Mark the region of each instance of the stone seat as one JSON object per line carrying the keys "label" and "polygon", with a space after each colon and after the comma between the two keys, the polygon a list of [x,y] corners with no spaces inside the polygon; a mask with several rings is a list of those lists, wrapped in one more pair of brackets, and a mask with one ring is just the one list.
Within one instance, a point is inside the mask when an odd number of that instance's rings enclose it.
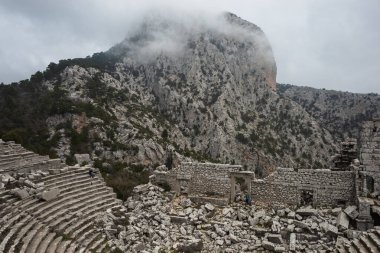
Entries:
{"label": "stone seat", "polygon": [[63,239],[62,236],[60,236],[56,237],[52,242],[51,241],[47,248],[45,252],[48,253],[53,253],[57,252],[57,247],[58,245],[62,240]]}
{"label": "stone seat", "polygon": [[87,196],[77,199],[73,201],[69,201],[69,203],[65,203],[64,205],[57,205],[55,208],[48,211],[40,215],[39,218],[46,218],[45,222],[49,222],[53,219],[54,219],[58,216],[62,216],[67,212],[72,212],[79,209],[83,206],[94,201],[111,196],[113,196],[113,193],[110,193],[108,189],[102,189],[102,191],[97,193],[97,196],[95,200],[91,199],[91,197]]}
{"label": "stone seat", "polygon": [[[0,161],[4,159],[15,158],[13,157],[18,158],[21,156],[22,156],[23,153],[10,153],[12,154],[8,154],[0,155]],[[30,153],[34,154],[31,152],[30,152]]]}
{"label": "stone seat", "polygon": [[360,240],[356,239],[354,239],[352,243],[357,252],[364,253],[368,253],[368,251],[367,251],[365,246],[364,246]]}
{"label": "stone seat", "polygon": [[58,181],[51,183],[45,186],[47,188],[56,188],[54,187],[62,188],[64,188],[60,186],[65,186],[66,188],[72,186],[70,185],[75,185],[79,182],[85,182],[91,179],[90,178],[88,175],[75,175],[77,176],[73,177]]}
{"label": "stone seat", "polygon": [[37,252],[37,249],[43,237],[44,238],[49,232],[49,228],[45,226],[43,226],[37,231],[29,242],[30,243],[26,246],[25,247],[25,252],[28,253],[33,253]]}
{"label": "stone seat", "polygon": [[[91,222],[100,212],[98,211],[109,209],[107,208],[111,208],[116,207],[117,204],[118,203],[107,200],[102,203],[98,203],[92,206],[87,212],[83,213],[81,222],[80,223],[74,224],[72,224],[64,230],[64,234],[70,234],[74,232],[75,232],[78,227],[83,226],[89,222]],[[82,218],[86,216],[91,216],[88,218]],[[93,211],[90,209],[94,209]],[[105,206],[100,206],[103,205]]]}
{"label": "stone seat", "polygon": [[96,250],[95,248],[95,252],[100,252],[98,253],[104,252],[104,249],[108,246],[107,241],[108,240],[104,240],[104,243],[100,245]]}
{"label": "stone seat", "polygon": [[[88,251],[91,252],[98,252],[98,250],[102,245],[106,245],[107,243],[106,237],[105,235],[101,235],[100,238],[95,238],[97,239],[93,241],[88,248]],[[100,250],[99,252],[101,252]]]}
{"label": "stone seat", "polygon": [[60,217],[55,219],[55,220],[50,223],[50,225],[54,227],[58,227],[62,223],[72,218],[70,214],[68,213],[66,213],[60,216]]}
{"label": "stone seat", "polygon": [[[369,233],[368,239],[372,241],[375,246],[376,244],[376,246],[378,250],[379,253],[380,251],[380,234],[378,234],[375,232],[373,233]],[[377,232],[379,233],[378,230]]]}
{"label": "stone seat", "polygon": [[108,205],[100,206],[97,207],[81,215],[81,217],[77,217],[69,220],[65,218],[65,222],[60,223],[58,227],[57,225],[57,230],[60,231],[65,231],[65,233],[70,233],[78,227],[80,227],[92,220],[100,213],[106,210],[107,209],[112,208],[116,206],[116,202]]}
{"label": "stone seat", "polygon": [[[38,246],[39,244],[36,245],[36,242],[39,242],[45,239],[43,239],[49,232],[49,231],[48,227],[44,227],[46,228],[42,230],[41,223],[39,223],[36,228],[32,229],[29,233],[25,238],[29,238],[27,240],[28,244],[30,240],[34,242],[35,243],[31,245],[32,251],[29,252],[34,252]],[[109,202],[111,200],[111,201],[114,199],[106,200],[102,201],[104,202],[95,203],[95,205],[107,203],[107,201]],[[85,206],[81,208],[86,210],[86,206]],[[24,246],[26,244],[25,240],[24,242]],[[98,198],[101,199],[101,197]],[[48,242],[47,245],[49,244]],[[13,248],[15,247],[14,245]]]}
{"label": "stone seat", "polygon": [[[82,217],[86,216],[91,213],[92,213],[96,212],[95,213],[94,217],[100,213],[99,211],[104,210],[110,208],[117,207],[119,204],[115,202],[112,202],[108,204],[97,204],[97,208],[94,208],[95,209],[91,211],[89,211],[83,214]],[[81,227],[86,223],[82,221],[80,224],[74,224],[69,227],[65,229],[64,234],[69,235],[73,232],[71,231],[76,231],[77,228]],[[70,244],[72,242],[68,241],[61,241],[57,247],[57,252],[65,252],[66,249]],[[91,220],[90,219],[86,219],[86,222],[91,222]],[[98,210],[95,212],[94,210]],[[90,208],[90,209],[94,209],[92,208]]]}
{"label": "stone seat", "polygon": [[[12,206],[8,207],[9,210],[4,210],[4,213],[8,212],[8,214],[4,216],[4,219],[8,219],[12,216],[14,212],[18,213],[21,212],[18,210],[27,210],[31,211],[36,208],[42,205],[46,205],[49,203],[47,202],[37,200],[39,199],[29,198],[28,200],[24,202],[20,201],[15,205],[17,206]],[[72,182],[68,182],[67,184],[61,185],[57,188],[59,188],[61,193],[60,198],[65,196],[70,193],[71,190],[79,189],[82,187],[86,186],[91,185],[91,182],[87,180],[84,180]],[[38,206],[34,204],[37,203],[40,202]],[[30,207],[31,205],[33,209],[28,208]],[[8,211],[12,209],[14,211]],[[102,182],[104,181],[99,181]]]}
{"label": "stone seat", "polygon": [[[49,184],[62,180],[72,178],[79,174],[87,172],[87,170],[83,169],[78,169],[76,170],[69,170],[66,172],[64,172],[57,174],[50,175],[43,178],[44,179],[39,182],[44,182],[45,184]],[[86,173],[87,175],[88,177],[88,173]]]}
{"label": "stone seat", "polygon": [[8,166],[6,165],[12,164],[20,160],[20,157],[14,157],[10,158],[6,158],[8,159],[2,158],[0,158],[0,166],[3,167]]}
{"label": "stone seat", "polygon": [[35,234],[44,226],[40,223],[37,223],[33,228],[33,229],[29,231],[27,235],[23,238],[22,242],[23,244],[19,252],[20,253],[24,253],[27,249],[27,247],[33,238],[34,238]]}
{"label": "stone seat", "polygon": [[[12,226],[17,219],[18,219],[19,215],[24,213],[25,212],[33,213],[36,214],[40,213],[35,211],[39,208],[40,208],[40,212],[41,210],[45,210],[40,207],[52,205],[58,202],[55,201],[49,202],[40,201],[36,199],[30,199],[30,200],[26,202],[18,208],[13,207],[9,207],[9,209],[13,209],[13,211],[8,213],[9,214],[5,215],[3,219],[8,221],[7,222],[2,229],[1,227],[0,230],[0,235],[2,231],[8,227]],[[64,194],[60,195],[60,199],[57,201],[62,201],[66,198],[73,194],[70,190],[72,190],[72,188],[64,188],[63,191]],[[94,186],[100,186],[104,183],[102,181],[98,181],[102,183],[96,185],[94,181]],[[83,187],[83,184],[78,184],[77,188]],[[80,189],[73,193],[75,193],[81,192]],[[23,209],[23,212],[18,211]],[[90,186],[90,183],[86,184]],[[107,190],[109,190],[108,187]],[[75,198],[75,194],[74,195]]]}
{"label": "stone seat", "polygon": [[70,246],[67,251],[68,253],[81,252],[85,251],[85,250],[91,241],[92,242],[100,234],[92,229],[87,229],[87,231],[82,230],[82,235],[74,242],[76,242],[75,246],[74,244],[70,245]]}
{"label": "stone seat", "polygon": [[373,253],[378,253],[378,251],[376,249],[376,245],[374,245],[372,241],[369,240],[367,236],[361,236],[359,239],[361,243],[366,249],[368,252]]}
{"label": "stone seat", "polygon": [[36,250],[37,253],[42,253],[46,252],[49,245],[55,238],[56,237],[56,233],[50,233],[43,239],[45,240],[41,241],[37,249]]}
{"label": "stone seat", "polygon": [[[22,228],[26,228],[23,230],[27,230],[31,227],[29,226],[23,226],[26,224],[23,222],[18,222],[18,223],[13,226],[14,227],[8,228],[9,230],[7,234],[5,235],[0,244],[0,252],[5,251],[7,252],[7,246],[9,243],[10,238],[11,238],[17,233],[15,232]],[[30,217],[32,216],[28,216],[28,219],[32,218]]]}
{"label": "stone seat", "polygon": [[[26,226],[22,226],[20,232],[18,232],[17,236],[13,242],[8,241],[6,245],[4,245],[5,247],[5,252],[9,251],[10,253],[15,251],[15,245],[19,244],[19,243],[24,237],[31,228],[34,227],[37,221],[38,220],[33,220],[33,221],[28,223]],[[10,244],[12,243],[13,245]],[[12,234],[11,236],[13,236]]]}

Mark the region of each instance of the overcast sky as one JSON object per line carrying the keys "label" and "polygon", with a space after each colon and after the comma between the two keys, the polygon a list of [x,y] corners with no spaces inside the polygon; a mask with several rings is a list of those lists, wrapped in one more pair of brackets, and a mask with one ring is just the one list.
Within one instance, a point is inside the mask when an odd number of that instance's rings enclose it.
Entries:
{"label": "overcast sky", "polygon": [[373,92],[380,93],[380,0],[214,0],[155,0],[65,0],[0,0],[0,82],[8,83],[25,79],[38,70],[44,70],[49,63],[68,58],[82,57],[106,50],[124,38],[128,31],[134,28],[141,18],[152,10],[158,9],[210,15],[223,11],[229,11],[261,27],[266,34],[272,46],[276,60],[278,69],[277,82],[354,92],[366,93]]}

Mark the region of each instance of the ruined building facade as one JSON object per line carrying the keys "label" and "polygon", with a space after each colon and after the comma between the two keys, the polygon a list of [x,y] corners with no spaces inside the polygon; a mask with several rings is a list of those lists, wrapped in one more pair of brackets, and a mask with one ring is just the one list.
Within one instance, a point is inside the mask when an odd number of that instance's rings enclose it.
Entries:
{"label": "ruined building facade", "polygon": [[338,168],[330,169],[306,169],[278,168],[274,173],[263,179],[255,179],[253,172],[243,170],[241,166],[233,165],[202,163],[183,163],[178,167],[169,171],[155,171],[154,181],[159,184],[166,183],[175,191],[179,193],[185,193],[192,198],[209,201],[213,199],[219,203],[226,203],[234,201],[236,196],[236,190],[250,193],[254,202],[269,205],[310,205],[317,206],[358,205],[359,215],[356,220],[358,227],[363,230],[373,227],[374,223],[372,216],[380,215],[380,206],[377,206],[378,200],[373,200],[379,195],[380,189],[380,119],[376,119],[364,123],[360,138],[360,162],[354,158],[358,154],[357,145],[355,139],[349,139],[342,143],[341,152],[334,161]]}

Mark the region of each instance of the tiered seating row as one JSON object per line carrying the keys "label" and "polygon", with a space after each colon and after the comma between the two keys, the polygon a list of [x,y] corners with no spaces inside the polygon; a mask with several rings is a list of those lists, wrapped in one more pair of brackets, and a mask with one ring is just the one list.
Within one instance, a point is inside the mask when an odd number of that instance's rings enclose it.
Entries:
{"label": "tiered seating row", "polygon": [[0,217],[0,252],[19,252],[23,253],[40,252],[100,252],[106,242],[105,235],[98,231],[94,225],[94,221],[97,215],[109,209],[121,208],[121,202],[117,199],[111,188],[106,187],[100,175],[94,179],[90,178],[88,174],[88,168],[68,167],[65,172],[55,175],[48,175],[40,180],[46,188],[60,188],[60,194],[58,198],[48,202],[44,202],[30,197],[23,200],[17,200],[9,195],[9,192],[4,190],[0,191],[0,199],[4,199],[5,204],[1,204]]}

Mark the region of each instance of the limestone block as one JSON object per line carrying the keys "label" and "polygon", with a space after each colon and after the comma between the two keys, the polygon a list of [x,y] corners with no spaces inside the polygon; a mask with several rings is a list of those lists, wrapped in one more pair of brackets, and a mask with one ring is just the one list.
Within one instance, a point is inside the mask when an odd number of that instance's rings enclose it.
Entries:
{"label": "limestone block", "polygon": [[359,216],[360,218],[364,217],[367,218],[365,217],[370,217],[370,209],[371,203],[369,202],[365,199],[359,198]]}
{"label": "limestone block", "polygon": [[90,163],[91,159],[90,160],[90,155],[88,154],[75,154],[74,156],[78,164],[82,165],[82,164],[86,163],[86,164]]}
{"label": "limestone block", "polygon": [[300,228],[305,229],[311,232],[311,230],[309,226],[307,226],[309,225],[305,223],[300,221],[294,220],[294,224],[295,226]]}
{"label": "limestone block", "polygon": [[138,243],[134,245],[133,248],[135,252],[139,252],[144,250],[145,248],[144,244],[142,243]]}
{"label": "limestone block", "polygon": [[326,224],[323,230],[325,230],[326,235],[333,237],[336,237],[338,233],[338,229],[337,227],[327,223]]}
{"label": "limestone block", "polygon": [[206,210],[210,211],[210,212],[214,210],[215,208],[212,204],[208,203],[206,203],[205,206]]}
{"label": "limestone block", "polygon": [[14,195],[20,199],[24,199],[28,197],[29,197],[29,193],[24,189],[23,189],[18,188],[14,189],[10,192]]}
{"label": "limestone block", "polygon": [[343,210],[341,209],[343,208],[340,207],[332,209],[332,214],[336,216],[340,214],[339,213]]}
{"label": "limestone block", "polygon": [[48,170],[49,174],[54,175],[60,174],[60,170],[58,169],[50,169]]}
{"label": "limestone block", "polygon": [[64,168],[59,169],[60,173],[64,173],[68,172],[68,167],[64,167]]}
{"label": "limestone block", "polygon": [[352,240],[360,237],[363,232],[362,231],[354,230],[348,230],[347,233],[347,238]]}
{"label": "limestone block", "polygon": [[24,183],[26,186],[33,188],[37,188],[37,187],[34,183],[29,180],[25,180]]}
{"label": "limestone block", "polygon": [[7,182],[11,182],[15,181],[15,178],[14,178],[8,174],[4,174],[2,175],[1,176],[1,183],[2,181],[5,185]]}
{"label": "limestone block", "polygon": [[267,240],[270,242],[277,244],[282,244],[283,242],[283,240],[280,234],[268,234],[267,236]]}
{"label": "limestone block", "polygon": [[337,225],[339,229],[343,230],[348,229],[349,225],[349,217],[345,212],[341,212],[338,216],[336,221],[336,225]]}
{"label": "limestone block", "polygon": [[307,208],[301,208],[296,211],[297,214],[303,216],[310,216],[315,215],[317,214],[317,210],[309,207],[305,207]]}
{"label": "limestone block", "polygon": [[357,211],[357,207],[355,206],[349,206],[344,210],[344,214],[345,212],[350,218],[354,220],[355,219],[358,217],[359,213]]}
{"label": "limestone block", "polygon": [[[193,240],[188,240],[184,242],[182,242],[176,245],[176,249],[180,252],[188,253],[195,252],[201,252],[203,248],[203,243],[201,239],[191,239]],[[223,240],[222,243],[223,245]]]}
{"label": "limestone block", "polygon": [[286,250],[284,246],[276,246],[274,250],[274,252],[286,252]]}
{"label": "limestone block", "polygon": [[275,249],[275,245],[272,243],[268,241],[264,241],[262,242],[262,246],[265,250],[266,249],[270,251],[274,251]]}
{"label": "limestone block", "polygon": [[290,235],[289,244],[289,250],[291,251],[295,251],[296,249],[296,235],[295,233],[291,233]]}
{"label": "limestone block", "polygon": [[46,200],[44,201],[49,201],[56,198],[59,195],[60,191],[58,188],[52,188],[54,189],[47,190],[41,193],[41,199]]}

